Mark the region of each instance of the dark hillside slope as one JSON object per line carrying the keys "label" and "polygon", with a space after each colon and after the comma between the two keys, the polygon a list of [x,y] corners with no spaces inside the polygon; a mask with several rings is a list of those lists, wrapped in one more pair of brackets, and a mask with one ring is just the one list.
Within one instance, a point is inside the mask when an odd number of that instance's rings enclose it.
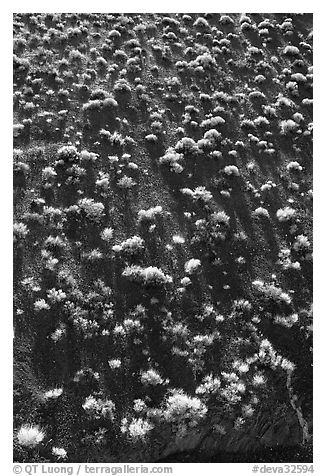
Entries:
{"label": "dark hillside slope", "polygon": [[14,277],[15,375],[14,392],[15,430],[15,461],[228,461],[261,459],[310,461],[312,425],[312,14],[39,14],[14,14]]}

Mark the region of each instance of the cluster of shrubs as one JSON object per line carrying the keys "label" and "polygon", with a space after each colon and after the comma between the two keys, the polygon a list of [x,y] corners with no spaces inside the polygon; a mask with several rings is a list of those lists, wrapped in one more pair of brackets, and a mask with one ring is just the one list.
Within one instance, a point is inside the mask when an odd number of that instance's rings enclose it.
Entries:
{"label": "cluster of shrubs", "polygon": [[[20,203],[13,225],[18,292],[15,296],[15,318],[33,329],[39,354],[53,367],[53,379],[70,383],[37,394],[34,400],[57,413],[64,398],[67,402],[75,390],[78,397],[73,417],[78,416],[84,435],[61,440],[61,429],[44,418],[45,425],[21,425],[25,414],[19,414],[15,442],[34,457],[64,462],[75,446],[91,452],[84,457],[91,459],[98,452],[120,449],[148,448],[167,435],[179,443],[214,420],[214,431],[223,436],[228,430],[222,420],[231,420],[234,430],[250,430],[251,418],[273,402],[273,411],[284,388],[283,376],[268,386],[271,370],[280,370],[291,376],[296,364],[282,357],[263,335],[266,322],[285,332],[299,332],[308,339],[311,334],[310,312],[297,309],[297,300],[303,299],[289,287],[305,280],[312,257],[312,243],[301,204],[313,195],[306,177],[310,166],[304,155],[312,140],[311,109],[312,67],[306,67],[311,53],[310,37],[297,41],[293,19],[266,18],[256,24],[254,15],[147,15],[86,14],[16,14],[14,69],[15,80],[14,107],[17,122],[14,126],[14,183]],[[167,179],[176,182],[177,207],[164,198],[163,207],[157,204],[157,184]],[[280,31],[287,42],[280,47],[281,55],[270,57],[266,47]],[[160,165],[180,176],[160,176],[147,153],[154,151]],[[290,158],[269,181],[271,167],[278,166],[284,146]],[[64,375],[70,352],[74,355],[74,376]],[[271,259],[278,275],[266,276],[265,261]],[[263,258],[262,277],[252,282],[258,260]],[[33,140],[47,138],[56,145],[33,147]],[[245,89],[239,92],[242,67],[249,79]],[[182,226],[174,227],[173,221],[185,205]],[[143,209],[137,206],[138,192],[148,205]],[[272,222],[279,223],[274,237],[257,234],[270,235]],[[291,197],[285,207],[280,203],[286,193]],[[39,420],[34,410],[27,421]],[[160,81],[163,69],[167,77]],[[217,407],[223,416],[220,422]]]}
{"label": "cluster of shrubs", "polygon": [[166,274],[159,268],[154,266],[150,266],[145,268],[138,266],[133,265],[125,268],[121,275],[134,282],[142,284],[146,286],[162,287],[173,282],[172,276]]}

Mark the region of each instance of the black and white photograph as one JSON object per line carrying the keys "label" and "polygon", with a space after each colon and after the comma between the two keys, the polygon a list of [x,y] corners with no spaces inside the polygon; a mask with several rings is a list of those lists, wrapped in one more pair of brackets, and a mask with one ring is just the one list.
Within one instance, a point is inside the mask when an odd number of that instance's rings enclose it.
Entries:
{"label": "black and white photograph", "polygon": [[[13,460],[15,474],[87,474],[87,463],[103,469],[121,464],[121,473],[152,472],[177,475],[173,463],[248,463],[248,474],[266,472],[278,463],[307,475],[313,474],[313,27],[314,13],[304,13],[215,13],[199,4],[200,13],[182,12],[158,13],[135,12],[110,12],[110,2],[105,13],[72,12],[57,13],[17,12],[12,15],[13,67],[12,91],[13,129],[12,163],[13,169],[13,345]],[[228,4],[215,4],[215,10],[227,9]],[[57,6],[43,4],[49,12]]]}

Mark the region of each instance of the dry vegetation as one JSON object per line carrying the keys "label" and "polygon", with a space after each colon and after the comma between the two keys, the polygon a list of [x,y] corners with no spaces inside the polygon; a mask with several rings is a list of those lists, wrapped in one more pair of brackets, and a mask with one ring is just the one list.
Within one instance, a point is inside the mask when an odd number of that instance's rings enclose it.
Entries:
{"label": "dry vegetation", "polygon": [[312,399],[312,14],[14,14],[14,305],[15,309],[14,452],[15,461],[113,462],[118,461],[311,461]]}

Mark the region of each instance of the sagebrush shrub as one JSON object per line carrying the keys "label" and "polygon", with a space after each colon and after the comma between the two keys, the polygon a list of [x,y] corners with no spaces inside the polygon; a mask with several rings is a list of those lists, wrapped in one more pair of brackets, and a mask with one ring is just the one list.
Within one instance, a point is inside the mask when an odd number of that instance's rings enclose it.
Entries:
{"label": "sagebrush shrub", "polygon": [[180,164],[184,159],[183,154],[178,153],[171,147],[167,149],[167,150],[163,156],[159,158],[159,163],[162,165],[169,165],[170,169],[175,172],[177,173],[181,173],[184,169],[182,165]]}
{"label": "sagebrush shrub", "polygon": [[296,216],[296,212],[293,208],[286,206],[285,208],[277,210],[276,215],[277,218],[279,222],[288,222],[292,220]]}
{"label": "sagebrush shrub", "polygon": [[254,210],[253,215],[256,217],[262,217],[269,218],[270,216],[268,210],[262,207],[259,207]]}
{"label": "sagebrush shrub", "polygon": [[117,186],[122,189],[126,190],[130,189],[136,185],[136,183],[131,177],[124,175],[122,178],[117,181]]}
{"label": "sagebrush shrub", "polygon": [[136,235],[122,242],[118,245],[113,246],[113,251],[120,253],[127,256],[130,256],[141,253],[144,251],[144,240],[140,237]]}
{"label": "sagebrush shrub", "polygon": [[137,266],[127,266],[121,275],[131,280],[146,285],[159,286],[163,286],[172,283],[172,277],[168,275],[164,274],[164,272],[159,268],[151,266],[144,268]]}
{"label": "sagebrush shrub", "polygon": [[79,154],[75,146],[71,146],[67,145],[60,148],[57,152],[57,154],[58,160],[62,160],[65,162],[74,162],[79,156]]}
{"label": "sagebrush shrub", "polygon": [[307,237],[304,235],[297,235],[293,244],[293,249],[298,252],[303,252],[309,250],[311,246],[311,244]]}
{"label": "sagebrush shrub", "polygon": [[109,419],[113,421],[115,417],[114,412],[115,414],[115,404],[111,400],[107,400],[97,399],[93,396],[89,395],[86,399],[82,406],[85,411],[89,417],[96,419],[100,419],[101,417]]}
{"label": "sagebrush shrub", "polygon": [[17,222],[13,224],[13,226],[14,242],[25,239],[29,232],[28,228],[27,227],[24,223],[20,222]]}
{"label": "sagebrush shrub", "polygon": [[124,432],[134,443],[140,440],[144,440],[149,433],[154,427],[150,422],[141,418],[133,418],[129,424],[126,419],[122,419],[121,431],[124,435]]}
{"label": "sagebrush shrub", "polygon": [[200,269],[201,265],[201,261],[198,259],[196,259],[192,258],[185,263],[184,268],[186,273],[191,275],[193,274]]}
{"label": "sagebrush shrub", "polygon": [[148,369],[150,370],[144,371],[141,374],[141,382],[145,385],[150,385],[155,386],[159,385],[163,383],[163,380],[159,373],[153,369]]}
{"label": "sagebrush shrub", "polygon": [[287,304],[287,305],[291,304],[292,300],[291,296],[280,288],[272,284],[267,284],[261,281],[257,280],[252,283],[252,284],[256,290],[260,293],[266,298],[271,300],[272,301],[283,304]]}
{"label": "sagebrush shrub", "polygon": [[199,153],[199,151],[198,147],[196,143],[193,139],[188,137],[185,137],[178,141],[175,147],[176,152],[181,153],[185,155],[195,155]]}
{"label": "sagebrush shrub", "polygon": [[224,167],[224,173],[227,175],[232,176],[236,176],[236,177],[240,176],[239,168],[234,165],[229,165]]}
{"label": "sagebrush shrub", "polygon": [[156,206],[150,208],[146,210],[143,209],[138,212],[138,219],[139,223],[146,222],[150,222],[163,215],[163,210],[161,206]]}
{"label": "sagebrush shrub", "polygon": [[288,135],[296,132],[298,128],[298,124],[294,121],[291,119],[287,119],[289,120],[285,120],[281,121],[280,126],[282,136],[283,135]]}
{"label": "sagebrush shrub", "polygon": [[56,447],[52,447],[52,452],[53,456],[57,457],[58,460],[63,460],[67,458],[67,451],[63,448]]}
{"label": "sagebrush shrub", "polygon": [[83,211],[88,219],[95,222],[99,222],[101,219],[104,213],[105,208],[103,204],[100,202],[96,202],[92,199],[86,198],[84,198],[78,201],[78,205],[79,209]]}
{"label": "sagebrush shrub", "polygon": [[19,430],[17,434],[17,438],[20,445],[32,448],[37,446],[38,445],[44,440],[45,436],[45,432],[38,427],[39,426],[27,425],[22,425]]}
{"label": "sagebrush shrub", "polygon": [[208,410],[205,404],[197,397],[190,397],[181,390],[174,390],[170,396],[166,400],[163,410],[163,418],[170,423],[175,423],[179,425],[186,425],[192,427],[196,427],[202,419],[204,419]]}
{"label": "sagebrush shrub", "polygon": [[180,189],[180,191],[183,195],[188,196],[194,201],[201,201],[205,203],[209,203],[213,198],[213,196],[211,192],[207,190],[204,186],[200,186],[198,187],[197,187],[193,190],[186,188]]}
{"label": "sagebrush shrub", "polygon": [[288,45],[284,48],[283,53],[284,55],[291,56],[296,56],[300,54],[300,52],[298,48],[292,45]]}

